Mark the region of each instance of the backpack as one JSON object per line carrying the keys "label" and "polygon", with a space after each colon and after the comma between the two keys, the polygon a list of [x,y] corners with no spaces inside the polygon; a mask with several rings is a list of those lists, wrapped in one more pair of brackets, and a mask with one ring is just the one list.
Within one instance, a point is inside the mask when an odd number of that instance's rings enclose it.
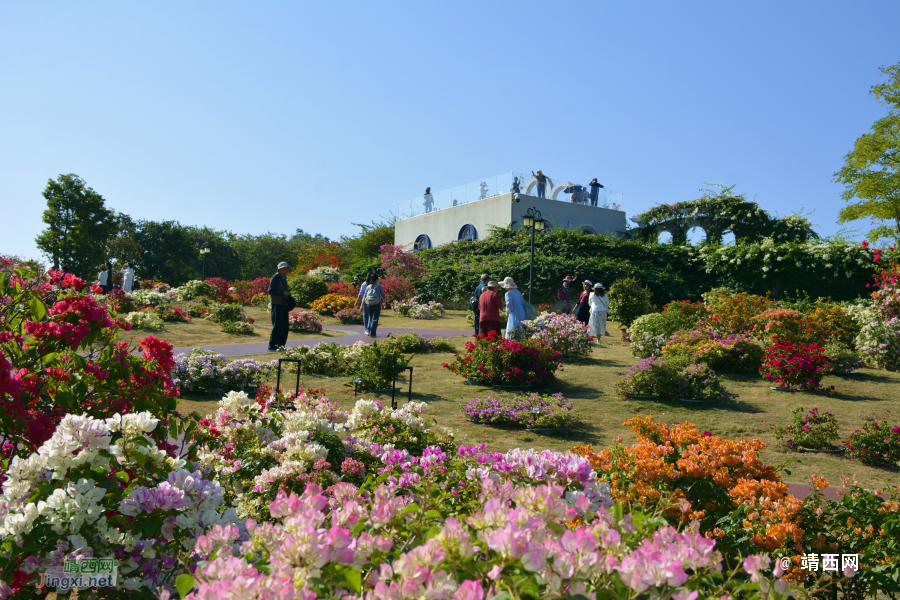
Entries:
{"label": "backpack", "polygon": [[364,297],[367,305],[375,305],[380,304],[381,300],[376,286],[378,284],[368,285]]}
{"label": "backpack", "polygon": [[132,287],[132,291],[136,291],[141,289],[140,285],[139,280],[135,279],[134,278]]}
{"label": "backpack", "polygon": [[473,312],[479,312],[479,299],[474,295],[469,298],[469,310]]}
{"label": "backpack", "polygon": [[529,302],[523,300],[525,311],[525,320],[535,320],[537,317],[537,309]]}

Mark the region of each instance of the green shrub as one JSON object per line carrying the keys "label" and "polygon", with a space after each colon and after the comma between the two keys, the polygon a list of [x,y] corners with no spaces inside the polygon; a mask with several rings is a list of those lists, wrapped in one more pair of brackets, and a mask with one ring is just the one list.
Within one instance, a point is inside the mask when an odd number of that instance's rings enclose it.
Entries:
{"label": "green shrub", "polygon": [[[388,389],[393,383],[394,366],[407,366],[413,355],[405,357],[397,347],[384,343],[380,344],[376,341],[362,349],[359,359],[356,365],[348,369],[348,374],[354,378],[360,378],[359,387],[362,390]],[[344,384],[350,386],[355,386],[353,381]]]}
{"label": "green shrub", "polygon": [[307,307],[319,298],[328,294],[328,283],[317,277],[302,273],[298,273],[289,277],[288,282],[291,293],[300,307]]}
{"label": "green shrub", "polygon": [[239,321],[243,320],[243,312],[241,306],[236,303],[224,304],[217,303],[210,305],[206,319],[218,323],[223,323],[229,321]]}
{"label": "green shrub", "polygon": [[248,322],[242,321],[223,321],[219,324],[221,325],[221,330],[226,333],[237,334],[250,334],[254,333],[254,326]]}
{"label": "green shrub", "polygon": [[610,319],[616,321],[623,327],[628,327],[640,316],[657,311],[652,302],[652,293],[650,289],[645,287],[635,278],[627,277],[618,280],[609,290],[610,302]]}
{"label": "green shrub", "polygon": [[385,345],[391,345],[404,353],[419,352],[453,352],[456,350],[449,339],[444,337],[436,337],[430,338],[421,336],[418,332],[410,332],[412,333],[389,334],[383,343]]}
{"label": "green shrub", "polygon": [[216,291],[212,285],[200,280],[192,280],[173,290],[179,301],[185,302],[200,297],[208,297],[214,295]]}
{"label": "green shrub", "polygon": [[668,338],[676,331],[670,318],[660,313],[651,313],[637,317],[628,329],[628,335],[631,341],[630,349],[634,357],[643,358],[659,355]]}
{"label": "green shrub", "polygon": [[688,360],[692,362],[703,362],[716,371],[757,371],[762,363],[764,348],[749,337],[735,334],[727,335],[701,329],[690,331],[680,331],[673,335],[661,350],[662,358]]}

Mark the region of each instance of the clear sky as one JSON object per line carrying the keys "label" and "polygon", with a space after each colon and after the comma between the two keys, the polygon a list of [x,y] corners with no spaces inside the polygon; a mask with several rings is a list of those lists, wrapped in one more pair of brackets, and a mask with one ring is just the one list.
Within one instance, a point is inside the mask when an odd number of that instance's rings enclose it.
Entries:
{"label": "clear sky", "polygon": [[900,1],[810,1],[460,2],[338,2],[52,2],[36,0],[0,4],[0,252],[38,258],[33,239],[40,231],[46,181],[63,173],[76,173],[106,198],[108,206],[139,219],[174,220],[244,233],[311,231],[334,237],[356,231],[351,222],[366,222],[396,213],[398,201],[506,171],[542,170],[553,178],[585,182],[592,178],[623,192],[629,217],[655,204],[697,198],[704,182],[721,181],[783,215],[806,208],[823,236],[836,233],[841,187],[831,182],[855,139],[887,112],[867,91],[879,80],[877,68],[900,62]]}

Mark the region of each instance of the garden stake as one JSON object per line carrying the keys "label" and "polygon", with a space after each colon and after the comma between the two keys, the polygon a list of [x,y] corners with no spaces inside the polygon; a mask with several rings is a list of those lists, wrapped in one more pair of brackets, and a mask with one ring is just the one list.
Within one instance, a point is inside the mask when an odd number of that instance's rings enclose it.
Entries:
{"label": "garden stake", "polygon": [[394,366],[393,369],[392,400],[392,409],[396,410],[397,407],[395,398],[397,387],[396,389],[397,373],[401,370],[409,370],[409,381],[408,402],[411,402],[412,375],[413,367],[407,366]]}
{"label": "garden stake", "polygon": [[300,370],[299,366],[301,361],[298,359],[292,359],[278,358],[278,365],[276,385],[276,393],[275,398],[276,400],[275,407],[283,410],[285,407],[281,407],[278,401],[278,397],[280,390],[280,383],[282,366],[282,362],[290,362],[298,364],[297,378],[294,392],[299,393],[300,375]]}

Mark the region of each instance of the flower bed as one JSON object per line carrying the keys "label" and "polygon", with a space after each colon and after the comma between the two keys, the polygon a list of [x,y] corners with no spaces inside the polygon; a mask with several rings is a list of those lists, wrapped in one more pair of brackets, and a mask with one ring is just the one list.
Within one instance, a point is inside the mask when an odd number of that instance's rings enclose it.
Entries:
{"label": "flower bed", "polygon": [[255,330],[252,324],[247,321],[223,321],[219,323],[223,333],[244,335],[253,334]]}
{"label": "flower bed", "polygon": [[466,342],[466,354],[462,356],[457,354],[453,363],[444,363],[444,367],[476,384],[495,385],[524,385],[555,381],[555,372],[560,366],[560,354],[539,340],[515,341],[501,338],[493,332],[487,335],[478,335],[475,342]]}
{"label": "flower bed", "polygon": [[310,303],[310,308],[314,311],[322,315],[333,315],[341,310],[352,307],[355,303],[355,299],[338,294],[327,294]]}
{"label": "flower bed", "polygon": [[678,369],[678,389],[677,393],[679,398],[704,402],[719,402],[737,398],[738,395],[725,389],[716,373],[705,364],[690,364]]}
{"label": "flower bed", "polygon": [[389,334],[382,343],[395,347],[404,353],[441,352],[453,352],[455,349],[449,339],[444,337],[425,337],[416,332],[398,334],[394,333]]}
{"label": "flower bed", "polygon": [[744,293],[732,293],[719,290],[713,290],[703,296],[708,316],[703,325],[715,331],[726,334],[743,334],[749,332],[753,325],[752,318],[774,305],[767,297]]}
{"label": "flower bed", "polygon": [[301,309],[289,313],[289,330],[297,332],[310,332],[317,333],[322,331],[322,324],[320,318],[314,311]]}
{"label": "flower bed", "polygon": [[627,330],[630,341],[630,349],[634,357],[647,358],[653,356],[659,356],[669,337],[677,330],[671,320],[666,316],[660,313],[651,313],[638,317]]}
{"label": "flower bed", "polygon": [[178,386],[185,390],[195,390],[214,393],[223,393],[229,390],[238,390],[250,386],[257,386],[273,375],[278,362],[261,363],[253,359],[238,359],[230,362],[225,360],[224,356],[214,351],[196,348],[187,354],[179,354],[175,356],[175,368],[173,372],[173,379]]}
{"label": "flower bed", "polygon": [[133,300],[135,305],[140,306],[155,306],[170,301],[170,299],[165,293],[154,290],[145,289],[141,289],[129,293],[128,296]]}
{"label": "flower bed", "polygon": [[345,308],[335,313],[334,317],[343,324],[356,323],[361,323],[364,319],[363,311],[361,309],[354,306],[355,307]]}
{"label": "flower bed", "polygon": [[339,269],[328,266],[320,266],[307,272],[308,275],[315,277],[329,283],[336,283],[341,281],[342,275]]}
{"label": "flower bed", "polygon": [[381,390],[390,388],[393,383],[394,367],[402,367],[407,365],[413,356],[404,357],[403,353],[395,346],[390,344],[380,344],[376,341],[370,345],[364,345],[361,349],[358,357],[347,370],[347,374],[357,380],[348,382],[344,385],[353,386],[361,390]]}
{"label": "flower bed", "polygon": [[662,348],[660,355],[668,360],[675,359],[707,364],[711,368],[719,372],[738,371],[755,371],[759,369],[764,353],[762,346],[745,335],[723,334],[704,329],[690,331],[680,331],[673,335]]}
{"label": "flower bed", "polygon": [[891,427],[886,420],[879,421],[871,421],[864,423],[862,429],[857,430],[842,443],[848,456],[866,464],[891,468],[900,467],[900,426]]}
{"label": "flower bed", "polygon": [[544,395],[516,396],[509,398],[488,396],[484,399],[474,398],[461,410],[473,423],[530,428],[571,428],[579,422],[579,417],[574,411],[574,403],[563,397],[561,393],[553,395]]}
{"label": "flower bed", "polygon": [[649,357],[633,365],[628,373],[614,383],[613,388],[617,395],[626,398],[632,396],[656,396],[662,400],[687,399],[708,402],[726,401],[738,396],[726,390],[714,371],[704,364],[687,364],[680,360],[669,360],[657,357]]}
{"label": "flower bed", "polygon": [[148,331],[159,331],[163,329],[164,323],[160,318],[153,313],[149,312],[138,311],[123,315],[122,319],[130,324],[132,328]]}
{"label": "flower bed", "polygon": [[136,311],[137,306],[133,299],[126,293],[119,289],[114,289],[104,297],[106,305],[112,307],[118,314],[125,314]]}
{"label": "flower bed", "polygon": [[[192,300],[198,297],[210,297],[215,295],[217,291],[215,287],[209,283],[199,280],[191,280],[180,286],[171,290],[179,301],[184,302]],[[224,286],[227,288],[227,284]]]}
{"label": "flower bed", "polygon": [[524,321],[514,334],[514,339],[519,340],[533,339],[542,342],[564,357],[584,357],[590,354],[592,343],[585,327],[574,315],[564,314],[542,313],[534,321]]}
{"label": "flower bed", "polygon": [[772,431],[777,442],[790,449],[804,448],[819,449],[830,449],[832,445],[838,438],[837,430],[838,426],[835,414],[828,412],[819,412],[816,407],[807,412],[801,407],[797,407],[792,412],[794,422],[786,426],[773,426]]}
{"label": "flower bed", "polygon": [[814,344],[822,346],[829,337],[828,333],[818,322],[810,320],[796,311],[780,308],[770,308],[755,316],[750,319],[751,323],[750,334],[766,343],[773,343],[781,340],[804,345]]}
{"label": "flower bed", "polygon": [[163,321],[168,322],[189,322],[191,317],[184,308],[172,307],[159,306],[147,312],[152,312]]}
{"label": "flower bed", "polygon": [[431,320],[444,317],[445,313],[443,305],[437,302],[433,301],[426,303],[420,303],[417,295],[407,300],[398,300],[391,303],[392,309],[398,316],[417,319]]}
{"label": "flower bed", "polygon": [[868,366],[879,369],[883,368],[892,371],[900,370],[900,318],[896,317],[884,320],[876,319],[864,325],[856,339],[856,346],[862,358]]}
{"label": "flower bed", "polygon": [[286,369],[292,372],[297,372],[298,368],[301,374],[321,375],[326,374],[342,373],[353,367],[357,363],[366,344],[361,341],[349,346],[345,346],[332,342],[323,342],[313,346],[303,346],[281,349],[282,358],[298,359],[300,363],[289,363]]}
{"label": "flower bed", "polygon": [[770,383],[777,384],[779,388],[791,389],[799,387],[804,390],[816,390],[821,388],[821,381],[832,369],[822,347],[814,345],[802,345],[784,341],[779,341],[766,349],[762,364],[759,371],[762,376]]}
{"label": "flower bed", "polygon": [[210,321],[218,323],[222,323],[228,321],[243,321],[245,317],[241,306],[236,303],[213,303],[208,306],[208,311],[205,318]]}
{"label": "flower bed", "polygon": [[355,299],[359,296],[360,287],[351,284],[340,282],[329,284],[327,293],[332,294],[336,294],[345,296]]}

